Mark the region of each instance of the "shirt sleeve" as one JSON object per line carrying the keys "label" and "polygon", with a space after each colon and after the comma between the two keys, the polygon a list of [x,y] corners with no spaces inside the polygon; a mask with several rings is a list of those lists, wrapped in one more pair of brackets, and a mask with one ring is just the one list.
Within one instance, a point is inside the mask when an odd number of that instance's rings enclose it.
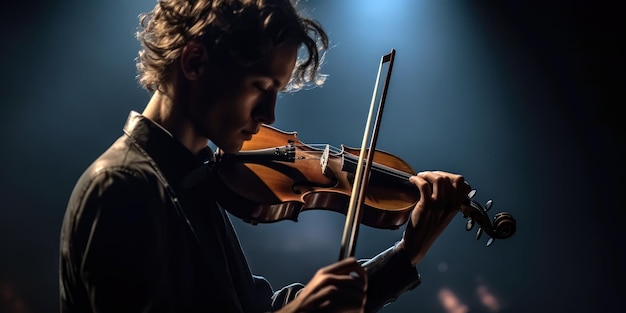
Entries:
{"label": "shirt sleeve", "polygon": [[[368,286],[365,312],[377,312],[386,305],[394,301],[402,294],[417,287],[421,282],[420,276],[415,267],[410,263],[410,259],[403,250],[398,250],[393,246],[371,259],[359,261],[368,273]],[[255,276],[257,290],[265,297],[271,295],[272,303],[271,301],[272,310],[277,310],[281,308],[289,302],[296,298],[298,292],[305,287],[303,284],[297,283],[291,284],[280,289],[272,294],[272,289],[268,282],[261,277]]]}
{"label": "shirt sleeve", "polygon": [[402,294],[417,287],[421,282],[420,276],[416,269],[410,262],[408,255],[402,250],[398,250],[395,245],[371,259],[367,260],[360,260],[361,265],[364,267],[368,274],[368,286],[365,312],[376,312],[386,305],[396,300]]}
{"label": "shirt sleeve", "polygon": [[163,243],[164,229],[160,229],[158,221],[161,217],[158,206],[152,205],[148,199],[159,198],[138,175],[123,169],[100,172],[87,186],[81,196],[81,200],[73,210],[73,227],[70,238],[75,269],[76,277],[83,285],[93,311],[98,313],[115,312],[158,312],[167,310],[167,305],[154,303],[155,299],[165,298],[156,296],[163,285],[167,284],[164,267],[168,259],[167,249],[158,243]]}

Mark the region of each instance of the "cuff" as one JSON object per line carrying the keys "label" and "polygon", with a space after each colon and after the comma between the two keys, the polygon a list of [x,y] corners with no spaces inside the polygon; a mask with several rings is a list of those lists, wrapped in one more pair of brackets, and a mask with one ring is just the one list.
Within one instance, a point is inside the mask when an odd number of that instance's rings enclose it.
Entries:
{"label": "cuff", "polygon": [[415,267],[412,265],[408,256],[404,250],[397,250],[397,244],[369,260],[361,261],[363,266],[368,274],[368,283],[367,300],[365,308],[365,312],[375,312],[384,306],[396,300],[401,294],[417,287],[421,282],[421,278]]}

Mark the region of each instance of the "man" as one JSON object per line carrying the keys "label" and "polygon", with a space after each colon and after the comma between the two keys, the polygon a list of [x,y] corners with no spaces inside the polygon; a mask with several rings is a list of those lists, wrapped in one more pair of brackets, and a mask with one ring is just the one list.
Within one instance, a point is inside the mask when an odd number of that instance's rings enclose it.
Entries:
{"label": "man", "polygon": [[[264,278],[252,275],[228,217],[217,203],[216,185],[210,170],[203,179],[191,179],[199,168],[210,168],[214,157],[207,145],[209,140],[226,153],[235,153],[265,124],[273,124],[276,99],[279,92],[319,81],[318,69],[329,39],[316,21],[301,17],[288,0],[160,0],[151,13],[142,17],[142,28],[138,35],[143,47],[139,56],[140,83],[154,94],[142,113],[131,112],[121,137],[85,171],[77,183],[69,202],[61,234],[60,284],[61,312],[374,312],[420,282],[415,267],[458,210],[470,189],[462,176],[443,172],[424,172],[410,178],[422,195],[413,212],[402,239],[394,246],[363,264],[351,257],[320,269],[306,285],[292,284],[275,292]],[[306,58],[297,61],[299,47],[306,47]]]}

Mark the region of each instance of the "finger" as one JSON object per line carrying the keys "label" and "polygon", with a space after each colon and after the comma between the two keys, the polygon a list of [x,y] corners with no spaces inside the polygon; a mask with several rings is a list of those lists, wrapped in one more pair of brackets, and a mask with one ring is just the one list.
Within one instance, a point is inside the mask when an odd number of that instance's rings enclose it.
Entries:
{"label": "finger", "polygon": [[365,275],[358,276],[350,274],[341,275],[337,274],[325,274],[319,283],[321,285],[336,285],[345,288],[364,289],[365,282]]}
{"label": "finger", "polygon": [[465,179],[463,175],[452,173],[440,171],[435,171],[433,172],[439,175],[448,177],[454,187],[458,187],[456,188],[463,186],[465,190],[466,188],[471,191],[471,188],[469,184]]}
{"label": "finger", "polygon": [[[346,275],[344,278],[335,277],[326,279],[324,281],[320,281],[314,286],[304,287],[310,290],[309,291],[307,296],[308,302],[320,305],[322,302],[330,300],[344,296],[348,296],[354,299],[361,299],[365,296],[366,292],[365,288],[359,284],[355,283],[355,280]],[[338,301],[334,300],[331,303],[335,303]],[[301,297],[304,297],[302,293]]]}
{"label": "finger", "polygon": [[409,178],[410,182],[417,186],[420,193],[420,198],[418,202],[418,207],[424,205],[431,200],[432,193],[432,189],[430,184],[425,178],[423,173],[420,173],[415,176]]}
{"label": "finger", "polygon": [[354,269],[348,274],[352,277],[356,279],[358,283],[362,285],[364,289],[367,287],[368,280],[368,276],[366,271],[360,264],[356,263]]}
{"label": "finger", "polygon": [[428,171],[430,172],[422,172],[417,175],[422,177],[432,185],[431,199],[435,201],[439,201],[439,206],[445,206],[446,197],[451,193],[452,186],[449,177],[438,172]]}
{"label": "finger", "polygon": [[356,290],[337,288],[337,286],[326,286],[310,298],[313,303],[317,303],[322,309],[325,309],[331,312],[342,312],[358,310],[364,306],[366,299],[366,293],[361,290]]}
{"label": "finger", "polygon": [[469,194],[472,189],[472,188],[462,175],[458,175],[458,176],[454,178],[452,182],[454,186],[459,192],[463,199]]}
{"label": "finger", "polygon": [[364,291],[346,290],[339,290],[330,296],[330,301],[334,307],[340,307],[341,309],[338,308],[337,312],[362,312],[359,310],[363,308],[366,302],[366,294]]}
{"label": "finger", "polygon": [[467,196],[471,190],[471,186],[469,184],[465,179],[463,175],[439,171],[436,171],[436,173],[449,177],[453,190],[455,197],[455,204],[460,204]]}
{"label": "finger", "polygon": [[[332,264],[320,269],[316,274],[312,280],[313,284],[313,288],[317,289],[327,285],[338,285],[344,288],[352,288],[362,290],[366,290],[367,286],[367,273],[363,267],[359,265],[353,257],[351,257]],[[314,287],[316,285],[319,287]]]}
{"label": "finger", "polygon": [[347,274],[354,271],[355,272],[360,273],[363,271],[361,266],[358,263],[354,257],[349,257],[321,268],[318,272],[323,273]]}

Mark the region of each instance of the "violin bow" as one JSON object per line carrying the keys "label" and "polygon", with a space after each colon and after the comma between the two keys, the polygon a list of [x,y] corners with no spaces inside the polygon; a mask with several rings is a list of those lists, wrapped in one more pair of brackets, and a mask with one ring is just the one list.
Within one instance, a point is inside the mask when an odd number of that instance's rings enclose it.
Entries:
{"label": "violin bow", "polygon": [[[369,111],[356,170],[352,191],[348,208],[346,215],[346,219],[341,244],[339,260],[354,256],[356,246],[356,242],[366,195],[366,190],[369,178],[369,174],[373,161],[380,124],[394,62],[395,54],[395,49],[392,49],[390,53],[383,55],[380,62]],[[371,124],[376,101],[381,74],[385,63],[389,63],[384,84],[377,111],[373,130]],[[365,148],[370,134],[371,129],[371,137],[369,149]],[[367,159],[365,160],[365,154]]]}

